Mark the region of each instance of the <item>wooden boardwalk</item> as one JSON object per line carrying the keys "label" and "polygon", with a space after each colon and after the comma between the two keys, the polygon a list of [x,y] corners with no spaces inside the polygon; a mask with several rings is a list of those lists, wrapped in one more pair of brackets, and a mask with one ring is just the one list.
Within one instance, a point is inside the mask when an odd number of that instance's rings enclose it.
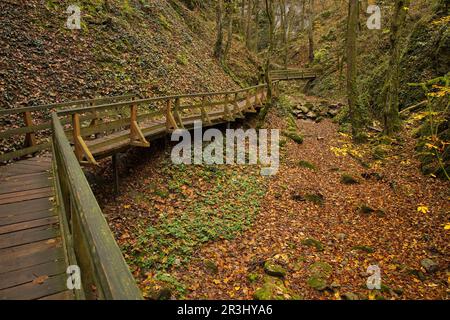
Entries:
{"label": "wooden boardwalk", "polygon": [[41,157],[24,160],[0,168],[0,300],[11,299],[27,300],[34,299],[73,299],[72,292],[67,290],[66,281],[67,260],[60,236],[59,217],[53,209],[52,197],[54,197],[53,184],[51,173],[51,158],[45,158]]}

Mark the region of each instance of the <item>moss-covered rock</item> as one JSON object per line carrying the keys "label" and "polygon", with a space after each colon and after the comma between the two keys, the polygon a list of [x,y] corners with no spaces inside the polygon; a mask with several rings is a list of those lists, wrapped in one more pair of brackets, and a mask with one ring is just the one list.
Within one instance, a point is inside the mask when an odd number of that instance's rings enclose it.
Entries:
{"label": "moss-covered rock", "polygon": [[329,263],[319,261],[314,263],[309,267],[309,270],[312,276],[320,278],[327,279],[331,276],[332,272],[332,267]]}
{"label": "moss-covered rock", "polygon": [[319,241],[315,239],[311,238],[309,238],[302,240],[301,243],[306,246],[313,247],[315,247],[317,251],[323,251],[324,249],[324,248],[323,244]]}
{"label": "moss-covered rock", "polygon": [[276,277],[284,277],[286,274],[286,270],[281,266],[271,261],[266,261],[264,264],[264,270],[268,275]]}
{"label": "moss-covered rock", "polygon": [[309,278],[307,282],[309,286],[317,290],[321,291],[326,289],[327,287],[327,282],[325,279],[315,276],[313,276]]}
{"label": "moss-covered rock", "polygon": [[316,170],[316,166],[313,164],[309,162],[304,160],[300,160],[298,163],[299,166],[305,168],[312,170]]}
{"label": "moss-covered rock", "polygon": [[298,144],[302,144],[304,139],[303,138],[300,134],[294,131],[283,131],[283,135],[292,140]]}
{"label": "moss-covered rock", "polygon": [[301,297],[292,292],[284,285],[283,281],[278,278],[272,277],[265,277],[264,284],[261,288],[257,289],[254,294],[254,299],[257,300],[297,300],[301,299]]}
{"label": "moss-covered rock", "polygon": [[359,183],[359,181],[351,175],[349,174],[342,174],[341,179],[341,183],[348,185],[360,184]]}

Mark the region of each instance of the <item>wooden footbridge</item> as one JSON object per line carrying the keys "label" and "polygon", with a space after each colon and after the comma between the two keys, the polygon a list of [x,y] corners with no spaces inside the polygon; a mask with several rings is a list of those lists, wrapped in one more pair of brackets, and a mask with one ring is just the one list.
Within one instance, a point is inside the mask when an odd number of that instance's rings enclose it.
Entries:
{"label": "wooden footbridge", "polygon": [[[97,165],[99,160],[108,156],[113,156],[132,147],[148,148],[152,140],[163,137],[179,128],[191,129],[196,121],[201,121],[204,127],[231,122],[244,117],[248,113],[255,113],[267,100],[267,85],[263,84],[239,90],[146,98],[135,95],[84,100],[34,107],[0,110],[0,119],[13,118],[12,123],[18,122],[18,115],[23,119],[22,125],[0,130],[0,139],[6,139],[19,135],[25,136],[23,148],[0,155],[0,162],[16,159],[51,148],[51,155],[29,158],[0,167],[0,299],[142,299],[141,294],[87,181],[80,165]],[[286,80],[293,75],[288,71],[283,79],[282,73],[273,74],[275,87],[279,80]],[[33,124],[39,118],[40,124]]]}

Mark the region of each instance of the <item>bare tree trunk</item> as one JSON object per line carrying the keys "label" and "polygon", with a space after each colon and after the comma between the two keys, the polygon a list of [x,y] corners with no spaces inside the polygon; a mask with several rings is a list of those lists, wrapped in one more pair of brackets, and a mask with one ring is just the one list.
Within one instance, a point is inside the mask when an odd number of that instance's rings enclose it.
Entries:
{"label": "bare tree trunk", "polygon": [[251,0],[248,0],[247,5],[247,13],[246,32],[246,38],[245,36],[246,42],[246,47],[249,48],[250,48],[250,40],[251,22],[252,13],[251,6]]}
{"label": "bare tree trunk", "polygon": [[268,88],[268,93],[267,97],[270,105],[272,101],[273,95],[272,85],[269,73],[271,66],[271,58],[273,53],[273,49],[274,43],[273,44],[274,30],[274,17],[273,0],[265,0],[266,13],[268,17],[269,23],[269,46],[265,63],[265,80],[267,84]]}
{"label": "bare tree trunk", "polygon": [[309,51],[309,62],[313,62],[314,60],[314,0],[309,0],[309,27],[308,31]]}
{"label": "bare tree trunk", "polygon": [[395,6],[394,13],[392,18],[390,40],[390,55],[388,73],[386,81],[383,90],[383,95],[385,100],[384,104],[383,115],[384,133],[387,135],[393,135],[400,128],[399,105],[399,67],[401,59],[401,34],[407,15],[407,9],[411,1],[407,0],[395,0]]}
{"label": "bare tree trunk", "polygon": [[223,49],[222,47],[223,43],[223,0],[218,0],[216,8],[216,26],[217,30],[216,41],[214,49],[214,56],[219,59],[222,59]]}
{"label": "bare tree trunk", "polygon": [[357,48],[356,46],[358,30],[359,12],[359,0],[349,0],[347,33],[346,42],[347,52],[347,91],[350,119],[352,126],[352,132],[354,139],[359,139],[362,127],[362,122],[361,120],[362,116],[358,105],[357,76]]}
{"label": "bare tree trunk", "polygon": [[225,63],[227,58],[231,47],[233,34],[233,17],[232,8],[228,8],[227,11],[228,18],[227,35],[227,40],[224,52],[223,59]]}
{"label": "bare tree trunk", "polygon": [[254,38],[254,45],[253,43],[254,52],[258,52],[259,36],[259,16],[260,4],[260,0],[252,0],[254,1],[254,5],[255,23],[255,31],[253,36]]}

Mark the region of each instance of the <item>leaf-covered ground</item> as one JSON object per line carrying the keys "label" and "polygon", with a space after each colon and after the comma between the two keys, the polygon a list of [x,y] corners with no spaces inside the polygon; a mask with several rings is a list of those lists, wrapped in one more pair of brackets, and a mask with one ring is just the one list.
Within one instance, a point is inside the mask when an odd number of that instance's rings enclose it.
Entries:
{"label": "leaf-covered ground", "polygon": [[[255,167],[236,167],[172,166],[163,152],[145,156],[138,166],[132,169],[122,183],[128,186],[115,203],[103,190],[104,210],[130,265],[145,295],[150,298],[163,298],[166,286],[171,289],[172,297],[194,299],[252,299],[256,290],[265,284],[263,264],[270,259],[287,271],[283,283],[287,291],[284,298],[329,299],[355,298],[363,299],[448,299],[449,274],[449,231],[443,228],[449,221],[449,192],[448,183],[420,173],[414,151],[414,141],[406,130],[399,140],[381,142],[374,137],[367,144],[353,145],[349,136],[339,133],[337,125],[328,120],[317,123],[298,120],[298,126],[305,136],[303,145],[288,141],[282,149],[282,163],[278,174],[271,178],[262,178]],[[375,264],[381,269],[382,289],[374,292],[367,289],[367,267]],[[285,128],[285,121],[271,113],[268,127]],[[426,257],[437,264],[437,271],[427,272],[421,263]],[[319,282],[318,290],[313,288],[318,280],[314,278],[318,266],[327,272]]]}

